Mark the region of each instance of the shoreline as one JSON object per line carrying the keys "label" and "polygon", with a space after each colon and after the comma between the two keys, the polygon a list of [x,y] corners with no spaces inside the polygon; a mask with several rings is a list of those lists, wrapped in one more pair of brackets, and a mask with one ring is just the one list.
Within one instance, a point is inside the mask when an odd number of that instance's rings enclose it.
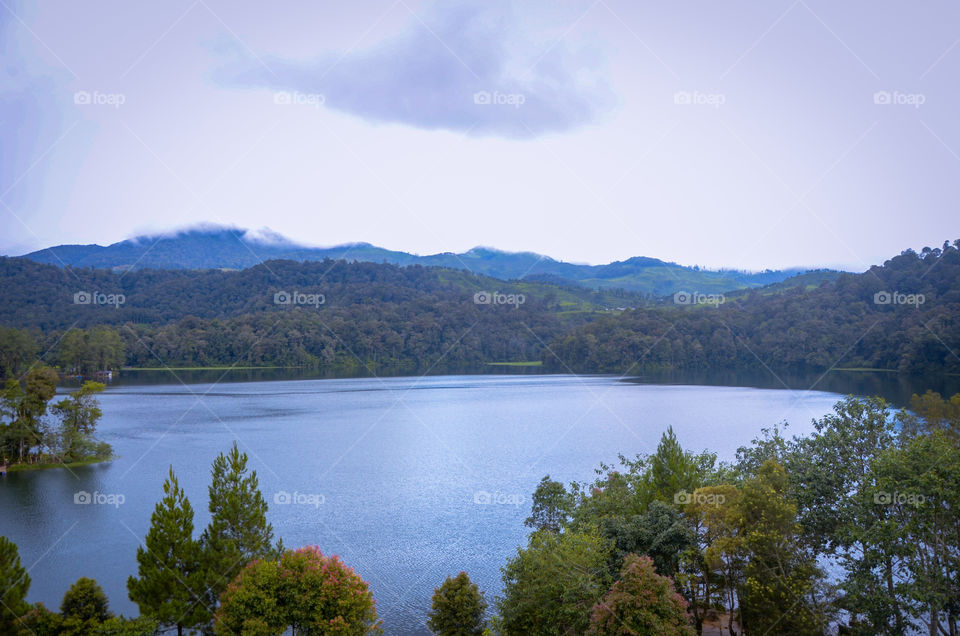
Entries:
{"label": "shoreline", "polygon": [[113,461],[119,457],[117,455],[104,458],[94,458],[73,462],[64,463],[62,462],[54,462],[31,464],[11,464],[6,466],[5,474],[17,472],[26,472],[51,469],[64,468],[74,468]]}

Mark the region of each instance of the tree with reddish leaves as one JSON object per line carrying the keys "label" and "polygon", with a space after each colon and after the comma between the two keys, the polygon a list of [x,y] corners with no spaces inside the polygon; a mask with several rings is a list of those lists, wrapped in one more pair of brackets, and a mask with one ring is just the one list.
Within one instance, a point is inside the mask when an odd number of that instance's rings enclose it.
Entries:
{"label": "tree with reddish leaves", "polygon": [[336,556],[324,556],[318,547],[311,546],[283,553],[278,561],[258,560],[249,563],[230,584],[220,598],[220,606],[214,615],[215,633],[220,634],[280,634],[290,628],[294,634],[320,634],[354,636],[383,633],[377,617],[374,600],[366,582]]}
{"label": "tree with reddish leaves", "polygon": [[627,555],[619,580],[612,587],[604,599],[595,605],[587,634],[591,636],[639,636],[645,634],[656,634],[666,636],[695,636],[696,632],[687,614],[687,602],[676,591],[672,579],[657,574],[652,560],[648,556]]}

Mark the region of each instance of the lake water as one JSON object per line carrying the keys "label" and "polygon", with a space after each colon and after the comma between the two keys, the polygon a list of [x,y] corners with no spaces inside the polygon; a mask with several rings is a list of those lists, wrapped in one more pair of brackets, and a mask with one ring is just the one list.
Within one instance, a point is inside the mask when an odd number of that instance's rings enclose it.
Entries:
{"label": "lake water", "polygon": [[[145,533],[171,463],[197,512],[195,536],[207,522],[207,490],[211,460],[237,440],[257,472],[270,508],[268,518],[288,548],[312,544],[340,556],[370,583],[388,634],[421,634],[433,590],[447,576],[466,570],[491,600],[500,590],[500,568],[525,540],[531,493],[544,473],[564,482],[592,480],[599,463],[654,450],[663,431],[670,425],[688,450],[710,449],[726,460],[765,428],[787,419],[792,433],[809,433],[811,419],[823,416],[840,397],[837,393],[732,387],[642,384],[605,376],[520,375],[516,376],[440,376],[420,378],[368,378],[196,384],[111,386],[100,398],[103,414],[99,435],[121,456],[114,462],[79,469],[15,473],[0,480],[0,533],[15,541],[33,582],[28,599],[57,608],[67,587],[80,576],[93,577],[105,588],[114,611],[135,616],[136,608],[127,598],[125,579],[136,572],[135,552]],[[123,504],[75,504],[75,492],[96,493],[102,502],[123,499]],[[274,503],[287,492],[292,503]]]}

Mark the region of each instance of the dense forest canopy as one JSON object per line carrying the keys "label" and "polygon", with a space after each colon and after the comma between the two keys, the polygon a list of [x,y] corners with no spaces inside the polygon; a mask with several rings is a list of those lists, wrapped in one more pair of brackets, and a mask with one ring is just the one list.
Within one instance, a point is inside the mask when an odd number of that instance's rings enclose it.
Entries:
{"label": "dense forest canopy", "polygon": [[719,294],[690,289],[682,296],[654,298],[623,291],[586,289],[538,281],[504,281],[450,269],[368,263],[271,261],[239,272],[146,270],[123,273],[92,269],[62,269],[17,258],[0,258],[0,281],[6,302],[0,308],[0,375],[17,376],[38,356],[66,372],[84,373],[120,367],[267,365],[318,367],[337,374],[364,370],[399,373],[475,369],[492,362],[540,361],[553,371],[634,373],[646,370],[763,368],[819,372],[838,367],[874,368],[910,373],[960,372],[960,240],[936,249],[910,250],[866,272],[835,277],[810,273],[760,289]]}

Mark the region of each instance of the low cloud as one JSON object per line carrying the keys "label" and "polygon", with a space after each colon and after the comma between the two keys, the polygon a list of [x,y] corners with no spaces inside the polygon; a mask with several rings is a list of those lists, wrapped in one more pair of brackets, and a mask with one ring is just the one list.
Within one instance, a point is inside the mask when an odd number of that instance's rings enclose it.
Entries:
{"label": "low cloud", "polygon": [[273,89],[283,93],[278,103],[311,103],[308,96],[323,96],[311,102],[374,122],[400,123],[427,130],[442,129],[473,135],[521,138],[572,130],[592,122],[612,101],[610,90],[599,76],[592,51],[571,51],[562,38],[532,45],[518,27],[508,3],[488,0],[444,6],[435,5],[411,19],[404,32],[367,49],[340,54],[330,52],[306,63],[267,56],[222,69],[220,76],[230,85]]}

